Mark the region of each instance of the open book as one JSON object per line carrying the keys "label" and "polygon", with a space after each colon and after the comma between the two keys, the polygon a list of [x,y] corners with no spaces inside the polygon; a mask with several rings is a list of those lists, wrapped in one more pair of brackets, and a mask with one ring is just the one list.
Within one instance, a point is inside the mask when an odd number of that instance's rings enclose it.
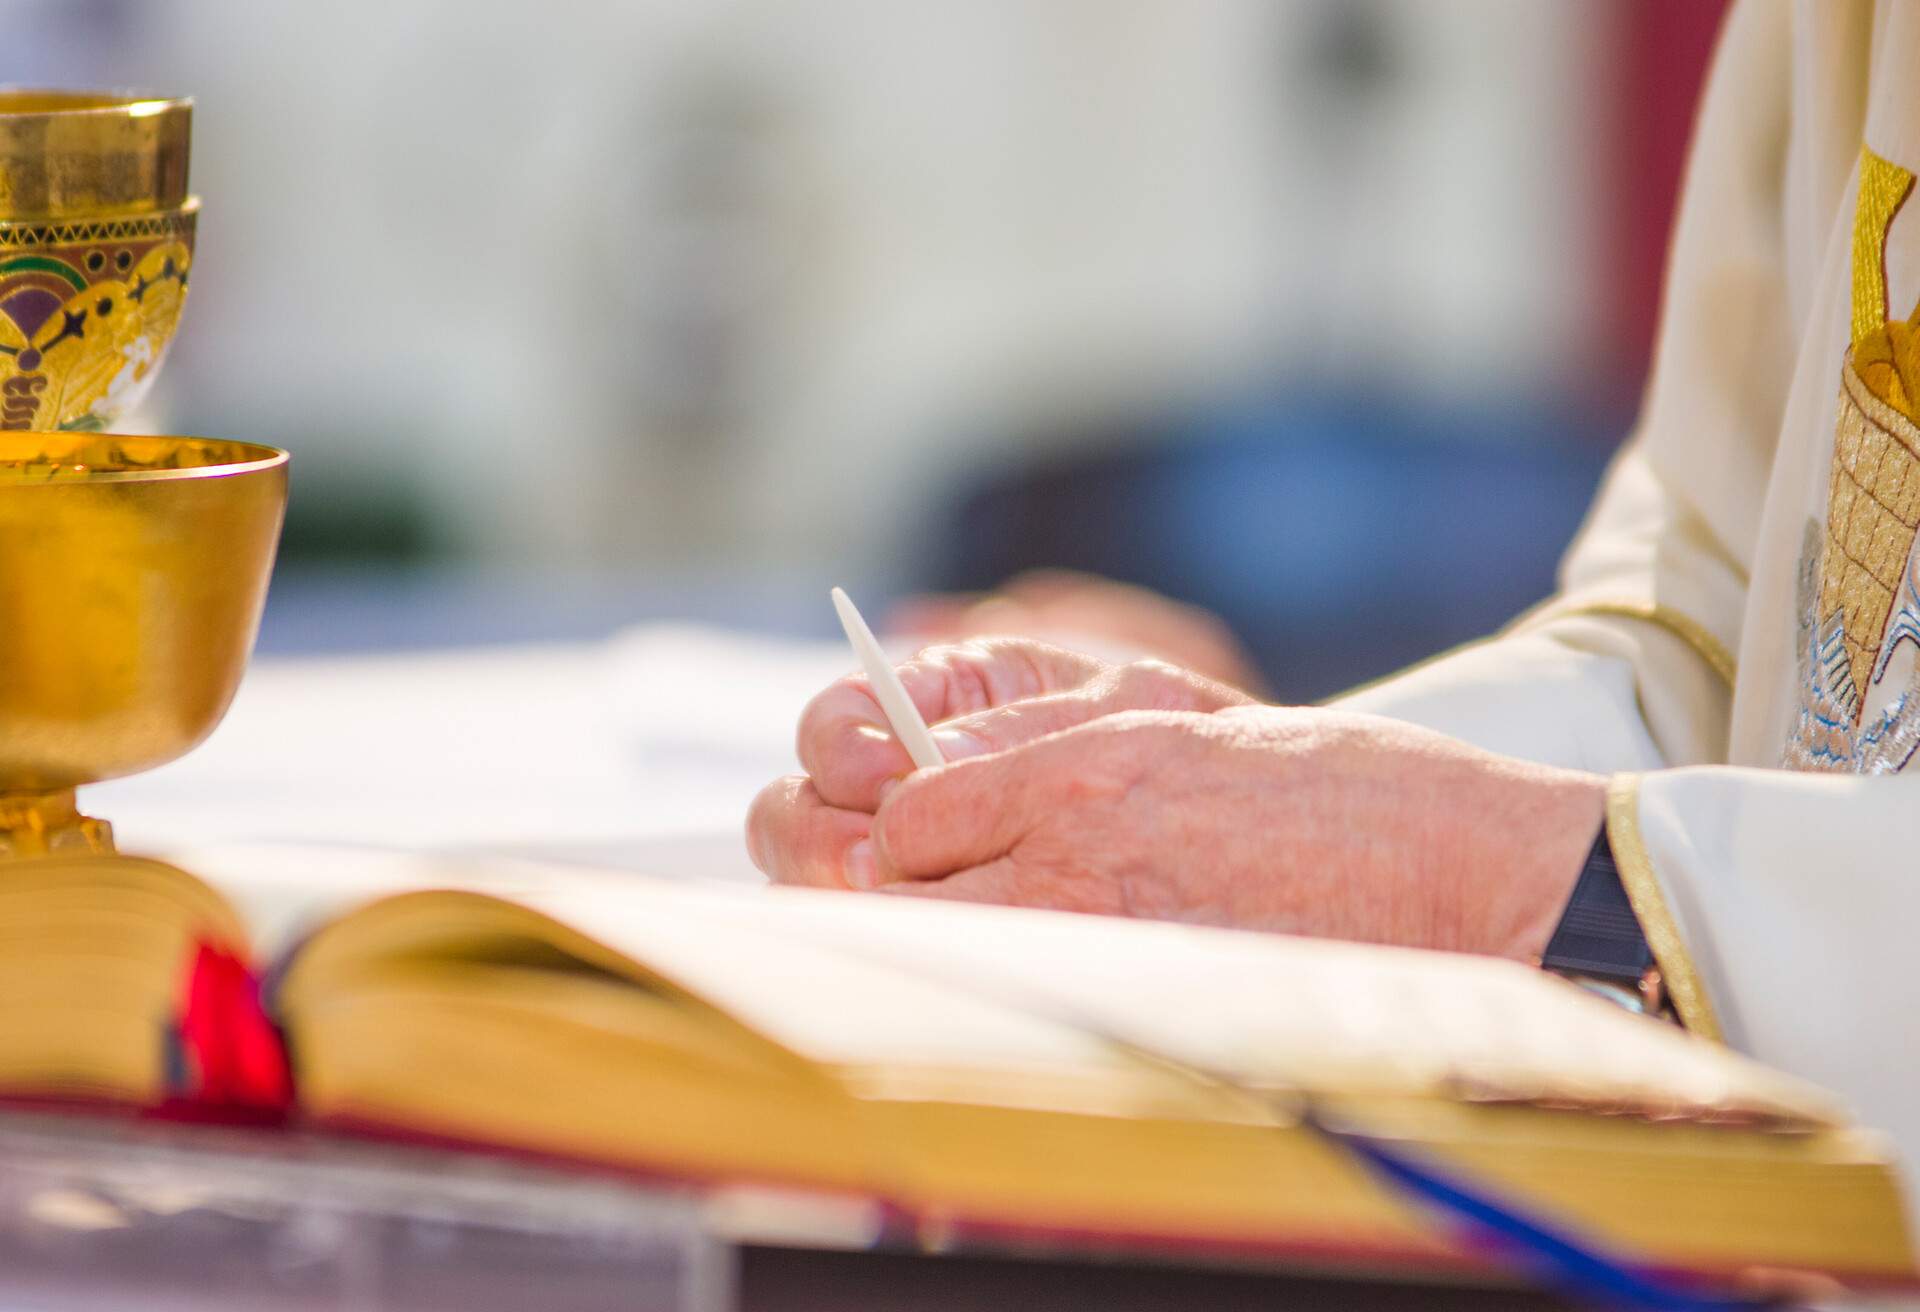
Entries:
{"label": "open book", "polygon": [[60,858],[10,864],[0,885],[0,1088],[13,1096],[104,1099],[147,1107],[204,1101],[280,1111],[309,1123],[520,1153],[713,1185],[766,1185],[870,1202],[916,1240],[1120,1244],[1434,1272],[1474,1268],[1443,1229],[1294,1117],[1303,1093],[1323,1114],[1656,1267],[1730,1279],[1753,1266],[1823,1272],[1854,1286],[1912,1283],[1916,1262],[1887,1148],[1823,1092],[1511,962],[1214,930],[869,896],[704,886],[529,865],[263,848],[194,853],[183,868],[138,858]]}

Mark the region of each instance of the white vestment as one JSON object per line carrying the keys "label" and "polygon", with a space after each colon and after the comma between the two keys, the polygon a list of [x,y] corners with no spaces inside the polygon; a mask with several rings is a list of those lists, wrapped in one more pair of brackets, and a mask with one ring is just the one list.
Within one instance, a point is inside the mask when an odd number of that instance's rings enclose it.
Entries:
{"label": "white vestment", "polygon": [[1744,0],[1730,13],[1702,104],[1668,271],[1659,344],[1642,418],[1562,566],[1560,593],[1502,634],[1350,696],[1345,705],[1419,722],[1505,753],[1613,775],[1607,826],[1630,892],[1686,1024],[1847,1095],[1865,1121],[1890,1131],[1910,1169],[1920,1165],[1920,644],[1920,421],[1920,0]]}

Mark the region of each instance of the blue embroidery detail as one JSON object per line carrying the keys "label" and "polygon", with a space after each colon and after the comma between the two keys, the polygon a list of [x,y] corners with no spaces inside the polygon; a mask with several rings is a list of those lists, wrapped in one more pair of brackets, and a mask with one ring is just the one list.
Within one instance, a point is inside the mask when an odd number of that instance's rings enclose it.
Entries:
{"label": "blue embroidery detail", "polygon": [[[1862,694],[1854,688],[1845,644],[1842,617],[1835,613],[1822,623],[1816,614],[1821,536],[1817,524],[1809,520],[1800,564],[1798,664],[1801,688],[1800,704],[1783,755],[1783,765],[1797,769],[1880,774],[1900,772],[1920,748],[1920,661],[1916,661],[1907,686],[1868,723],[1856,724]],[[1920,596],[1909,568],[1899,610],[1893,618],[1868,686],[1880,683],[1894,651],[1905,641],[1920,649]]]}

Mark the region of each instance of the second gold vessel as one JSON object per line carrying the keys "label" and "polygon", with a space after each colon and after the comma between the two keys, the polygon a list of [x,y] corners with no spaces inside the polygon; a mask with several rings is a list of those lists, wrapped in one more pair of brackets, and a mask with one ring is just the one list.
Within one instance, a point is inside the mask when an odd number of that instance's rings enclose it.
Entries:
{"label": "second gold vessel", "polygon": [[98,93],[0,89],[0,431],[103,430],[135,407],[152,386],[176,329],[192,270],[199,204],[187,191],[192,101]]}

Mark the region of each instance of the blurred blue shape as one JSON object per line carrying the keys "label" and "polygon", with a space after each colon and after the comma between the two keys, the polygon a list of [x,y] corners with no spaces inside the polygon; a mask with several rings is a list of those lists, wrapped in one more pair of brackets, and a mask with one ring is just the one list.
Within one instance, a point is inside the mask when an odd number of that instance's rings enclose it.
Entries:
{"label": "blurred blue shape", "polygon": [[1048,565],[1087,570],[1149,586],[1217,611],[1241,634],[1282,699],[1311,701],[1495,629],[1551,590],[1556,561],[1578,525],[1625,422],[1614,409],[1525,402],[1449,407],[1338,393],[1253,401],[1147,423],[1073,446],[1080,455],[989,473],[955,505],[946,557],[935,567],[939,587],[982,589],[1022,569]]}

